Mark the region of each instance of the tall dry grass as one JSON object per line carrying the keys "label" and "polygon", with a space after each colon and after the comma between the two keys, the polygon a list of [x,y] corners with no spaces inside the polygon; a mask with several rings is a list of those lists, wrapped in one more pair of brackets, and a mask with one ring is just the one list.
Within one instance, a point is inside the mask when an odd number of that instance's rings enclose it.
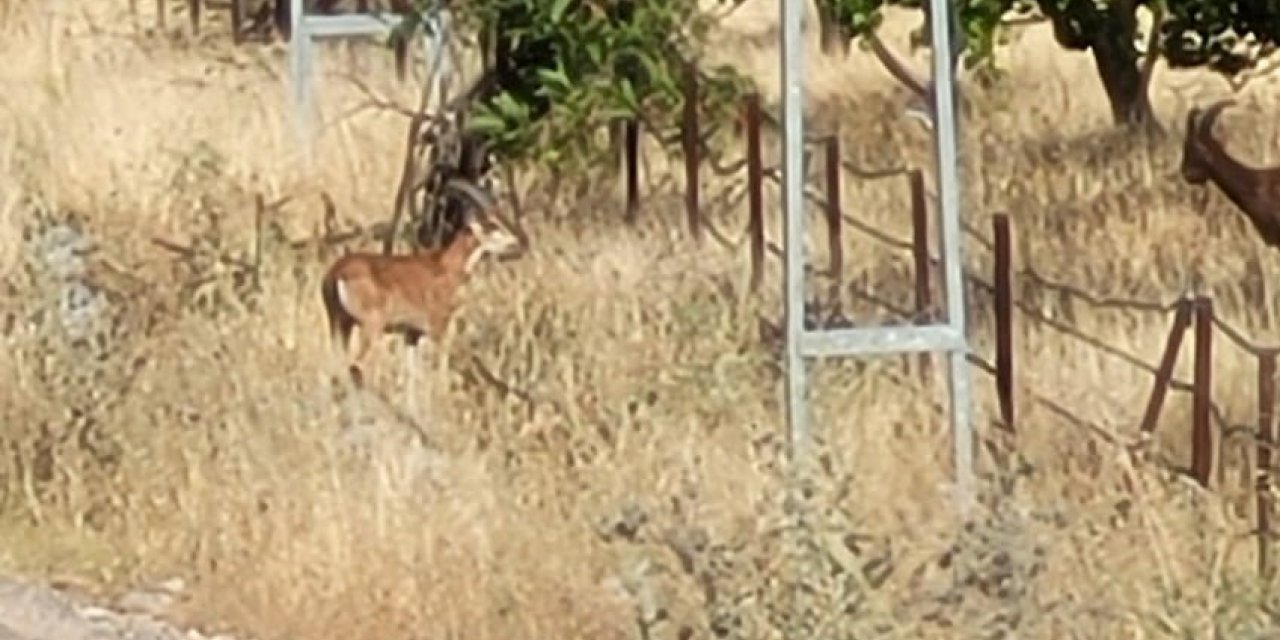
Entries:
{"label": "tall dry grass", "polygon": [[[322,53],[321,128],[307,157],[294,137],[281,49],[135,34],[122,2],[2,7],[0,127],[0,260],[4,281],[1,413],[6,435],[1,566],[24,573],[79,576],[107,590],[177,573],[194,585],[181,613],[189,622],[260,637],[922,637],[988,637],[1015,626],[1019,637],[1196,637],[1264,628],[1249,538],[1251,511],[1237,482],[1208,494],[1152,464],[1133,468],[1120,450],[1034,402],[1021,405],[1020,464],[1001,473],[983,448],[984,507],[961,527],[947,509],[951,456],[940,387],[917,384],[913,361],[895,358],[814,364],[814,423],[823,462],[802,496],[785,493],[780,375],[776,353],[760,339],[756,316],[778,317],[777,265],[760,297],[745,294],[746,252],[694,246],[681,232],[679,159],[649,145],[642,225],[625,230],[610,167],[557,196],[535,172],[522,175],[537,252],[519,263],[487,265],[475,279],[447,352],[451,367],[417,390],[421,414],[405,416],[398,343],[386,341],[374,385],[382,396],[356,396],[334,381],[342,369],[323,332],[317,280],[331,254],[288,246],[320,228],[320,191],[331,194],[345,225],[385,219],[397,173],[404,122],[394,113],[348,111],[363,100],[339,75],[358,64],[380,90],[409,102],[415,90],[391,82],[390,56],[374,51]],[[1014,216],[1017,263],[1098,294],[1171,300],[1192,283],[1215,296],[1222,316],[1266,342],[1278,325],[1268,277],[1277,264],[1219,195],[1179,183],[1177,141],[1149,143],[1110,133],[1088,58],[1060,52],[1036,29],[1010,47],[1011,84],[973,94],[964,134],[968,219],[981,230],[998,210]],[[1125,439],[1133,438],[1151,376],[1023,316],[1017,329],[1020,394],[1043,394]],[[838,124],[851,160],[869,166],[929,166],[929,137],[900,114],[906,99],[862,53],[840,60],[813,55],[809,98],[815,127]],[[1158,357],[1170,317],[1089,309],[1025,285],[1019,295],[1098,339],[1153,363]],[[853,233],[846,239],[851,283],[896,304],[909,302],[910,257]],[[730,20],[718,53],[758,77],[773,100],[776,54],[759,40],[768,3],[753,2]],[[896,237],[909,237],[905,180],[849,181],[844,206],[859,219]],[[1233,148],[1264,161],[1277,133],[1262,85],[1222,120]],[[1216,353],[1215,397],[1233,423],[1252,421],[1252,361],[1224,347]],[[1159,73],[1157,111],[1177,129],[1189,97],[1207,99],[1218,86],[1201,76]],[[1160,426],[1159,455],[1185,465],[1188,401],[1175,395]],[[254,195],[294,198],[268,217],[259,283],[238,267],[255,245]],[[971,291],[974,348],[990,353],[990,302]],[[992,384],[975,377],[983,439],[991,436]],[[965,262],[985,274],[992,257],[970,241]],[[719,226],[741,229],[742,207],[713,213]],[[153,244],[155,238],[198,249],[187,258]],[[804,526],[794,526],[795,500],[810,505]],[[824,263],[824,237],[813,232],[813,260]],[[721,193],[736,181],[708,178],[707,193]],[[512,389],[483,380],[474,357]],[[886,315],[851,299],[845,302],[867,317]]]}

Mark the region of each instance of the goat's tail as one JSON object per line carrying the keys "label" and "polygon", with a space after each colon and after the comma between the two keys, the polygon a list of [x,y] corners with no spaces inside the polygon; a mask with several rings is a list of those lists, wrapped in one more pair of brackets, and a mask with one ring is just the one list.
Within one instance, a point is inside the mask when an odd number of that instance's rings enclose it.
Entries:
{"label": "goat's tail", "polygon": [[338,280],[335,274],[326,274],[321,283],[321,293],[326,313],[330,336],[334,342],[345,341],[347,333],[347,328],[350,324],[347,311],[342,305],[338,290]]}

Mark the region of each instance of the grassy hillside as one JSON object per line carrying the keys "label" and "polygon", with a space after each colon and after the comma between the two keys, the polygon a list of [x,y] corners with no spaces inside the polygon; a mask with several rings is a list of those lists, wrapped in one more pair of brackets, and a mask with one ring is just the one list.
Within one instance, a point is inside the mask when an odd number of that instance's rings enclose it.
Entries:
{"label": "grassy hillside", "polygon": [[[447,351],[450,367],[416,389],[420,414],[405,416],[400,343],[385,340],[373,384],[381,396],[356,396],[335,381],[342,367],[324,332],[318,278],[339,249],[291,248],[288,242],[318,234],[328,193],[343,227],[386,220],[400,164],[403,117],[358,107],[366,98],[341,76],[360,68],[382,93],[409,103],[416,89],[394,83],[389,53],[325,47],[317,89],[324,124],[308,157],[294,137],[282,48],[233,48],[222,34],[203,39],[138,35],[123,2],[0,3],[0,268],[0,368],[11,373],[0,389],[4,441],[0,568],[68,578],[106,589],[179,574],[194,586],[181,614],[193,622],[263,638],[554,638],[719,637],[979,637],[1016,623],[1021,638],[1206,637],[1215,618],[1224,629],[1259,629],[1250,506],[1237,480],[1209,495],[1154,464],[1133,468],[1123,450],[1030,400],[1021,409],[1021,471],[986,489],[987,507],[963,528],[949,514],[950,447],[941,386],[916,383],[914,360],[834,361],[813,366],[815,426],[825,463],[811,490],[811,526],[789,530],[781,478],[785,439],[777,354],[759,336],[758,316],[780,317],[777,263],[761,297],[745,294],[747,254],[683,238],[680,159],[651,145],[646,148],[645,206],[638,229],[620,228],[621,190],[609,171],[552,197],[545,175],[524,174],[535,254],[480,269]],[[1108,132],[1104,99],[1088,57],[1060,52],[1042,27],[1033,27],[1005,53],[1014,79],[1001,89],[974,93],[963,133],[967,221],[984,233],[995,211],[1014,217],[1017,265],[1099,295],[1171,300],[1192,285],[1215,296],[1220,316],[1264,343],[1275,339],[1277,306],[1268,275],[1280,266],[1221,195],[1180,183],[1178,140],[1150,144]],[[850,160],[866,166],[930,166],[930,138],[901,112],[908,98],[866,54],[837,59],[811,53],[809,99],[814,129],[839,128]],[[1022,315],[1016,333],[1022,398],[1044,395],[1127,442],[1133,439],[1151,384],[1151,375]],[[1090,308],[1024,283],[1018,295],[1097,340],[1154,364],[1172,319],[1167,315]],[[768,103],[777,102],[777,53],[768,37],[775,3],[752,0],[730,19],[714,53],[758,77]],[[1275,83],[1257,83],[1222,120],[1221,136],[1253,162],[1276,161]],[[850,283],[900,305],[909,301],[910,256],[852,232],[846,246]],[[906,180],[848,180],[844,208],[860,220],[900,239],[910,237]],[[1253,361],[1224,345],[1216,350],[1215,399],[1234,424],[1254,420]],[[1156,110],[1177,134],[1186,108],[1225,93],[1220,80],[1161,70],[1156,77]],[[1189,399],[1172,395],[1158,434],[1157,457],[1186,465]],[[267,216],[259,284],[238,264],[253,257],[256,196],[292,199]],[[990,301],[971,291],[974,348],[990,355]],[[993,384],[977,374],[978,428],[992,437]],[[745,205],[710,213],[735,235],[745,223]],[[992,256],[971,239],[965,263],[986,274]],[[910,15],[893,18],[891,43],[904,50]],[[707,201],[742,181],[709,177]],[[821,227],[814,224],[814,261],[826,263]],[[516,391],[488,382],[475,361]],[[888,316],[850,298],[860,315]],[[183,256],[154,240],[197,249]],[[984,478],[996,467],[983,449]],[[1189,348],[1178,371],[1189,377]]]}

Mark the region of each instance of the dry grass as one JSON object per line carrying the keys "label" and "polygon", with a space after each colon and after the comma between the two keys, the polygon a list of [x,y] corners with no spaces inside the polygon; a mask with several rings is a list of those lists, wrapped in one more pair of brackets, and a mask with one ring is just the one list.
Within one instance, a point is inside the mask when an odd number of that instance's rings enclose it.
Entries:
{"label": "dry grass", "polygon": [[[0,187],[1,367],[13,373],[0,389],[0,419],[6,427],[0,565],[27,573],[83,576],[108,589],[178,573],[196,585],[183,613],[190,621],[263,637],[572,638],[689,637],[986,637],[1016,623],[1020,638],[1203,637],[1262,628],[1247,505],[1236,483],[1209,495],[1153,465],[1133,469],[1119,450],[1031,401],[1023,402],[1020,449],[1027,465],[986,488],[987,506],[964,528],[947,515],[950,449],[939,388],[911,384],[913,365],[899,358],[814,365],[815,421],[826,463],[811,483],[809,524],[792,528],[781,480],[783,423],[775,356],[758,338],[756,313],[777,316],[776,265],[759,300],[744,294],[746,254],[681,238],[678,161],[650,147],[644,225],[631,231],[600,221],[620,214],[608,170],[578,195],[550,196],[537,175],[526,175],[537,254],[478,275],[449,351],[453,370],[427,393],[424,415],[403,419],[398,345],[388,340],[375,383],[387,400],[353,397],[331,381],[340,370],[324,335],[317,283],[327,257],[267,242],[260,287],[216,259],[181,260],[150,242],[153,236],[246,257],[254,240],[253,194],[295,197],[269,220],[269,237],[303,238],[319,228],[321,188],[349,223],[383,220],[395,181],[403,122],[395,115],[365,111],[325,127],[309,160],[294,142],[280,51],[134,36],[122,3],[75,2],[21,9],[1,1]],[[1035,30],[1012,46],[1013,85],[977,94],[964,132],[969,220],[980,230],[997,210],[1014,215],[1017,263],[1098,294],[1170,300],[1192,282],[1215,295],[1223,317],[1270,342],[1278,309],[1265,275],[1280,266],[1221,197],[1177,182],[1177,142],[1145,144],[1106,132],[1105,109],[1088,58],[1061,53]],[[1036,391],[1126,439],[1133,438],[1151,376],[1024,316],[1016,333],[1023,398]],[[868,165],[929,165],[929,138],[900,114],[905,98],[863,54],[814,60],[810,102],[817,127],[839,122],[851,159]],[[1170,318],[1068,305],[1029,285],[1019,294],[1099,340],[1154,363]],[[847,240],[852,282],[899,305],[908,302],[909,257],[855,234]],[[845,207],[863,222],[908,238],[905,180],[849,181]],[[1269,160],[1278,133],[1263,84],[1224,118],[1233,145],[1258,161]],[[1253,420],[1252,363],[1243,352],[1218,348],[1215,398],[1235,423]],[[752,42],[743,13],[722,46],[776,96],[775,52]],[[1178,130],[1187,95],[1209,97],[1220,85],[1196,75],[1158,75],[1157,110]],[[326,122],[361,100],[333,74],[351,60],[326,50],[318,89]],[[1188,401],[1171,398],[1157,449],[1185,465]],[[94,245],[82,265],[47,248],[58,222]],[[390,83],[390,55],[355,53],[385,91],[409,99],[414,88]],[[989,303],[973,292],[974,345],[989,354]],[[504,393],[473,375],[472,356],[528,397]],[[980,416],[994,415],[991,383],[977,376]],[[984,274],[991,256],[969,242],[966,262]],[[745,220],[742,209],[717,213],[721,225]],[[814,231],[814,261],[825,262],[821,232]],[[716,177],[706,191],[721,194],[731,183]]]}

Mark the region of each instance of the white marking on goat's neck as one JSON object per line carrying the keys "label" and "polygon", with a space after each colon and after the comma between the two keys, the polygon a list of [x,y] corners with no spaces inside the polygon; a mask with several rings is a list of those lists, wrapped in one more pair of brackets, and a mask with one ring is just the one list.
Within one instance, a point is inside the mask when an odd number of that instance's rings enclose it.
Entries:
{"label": "white marking on goat's neck", "polygon": [[464,264],[463,272],[467,275],[471,274],[474,268],[483,257],[486,251],[485,246],[482,244],[472,250],[471,254],[467,258]]}

